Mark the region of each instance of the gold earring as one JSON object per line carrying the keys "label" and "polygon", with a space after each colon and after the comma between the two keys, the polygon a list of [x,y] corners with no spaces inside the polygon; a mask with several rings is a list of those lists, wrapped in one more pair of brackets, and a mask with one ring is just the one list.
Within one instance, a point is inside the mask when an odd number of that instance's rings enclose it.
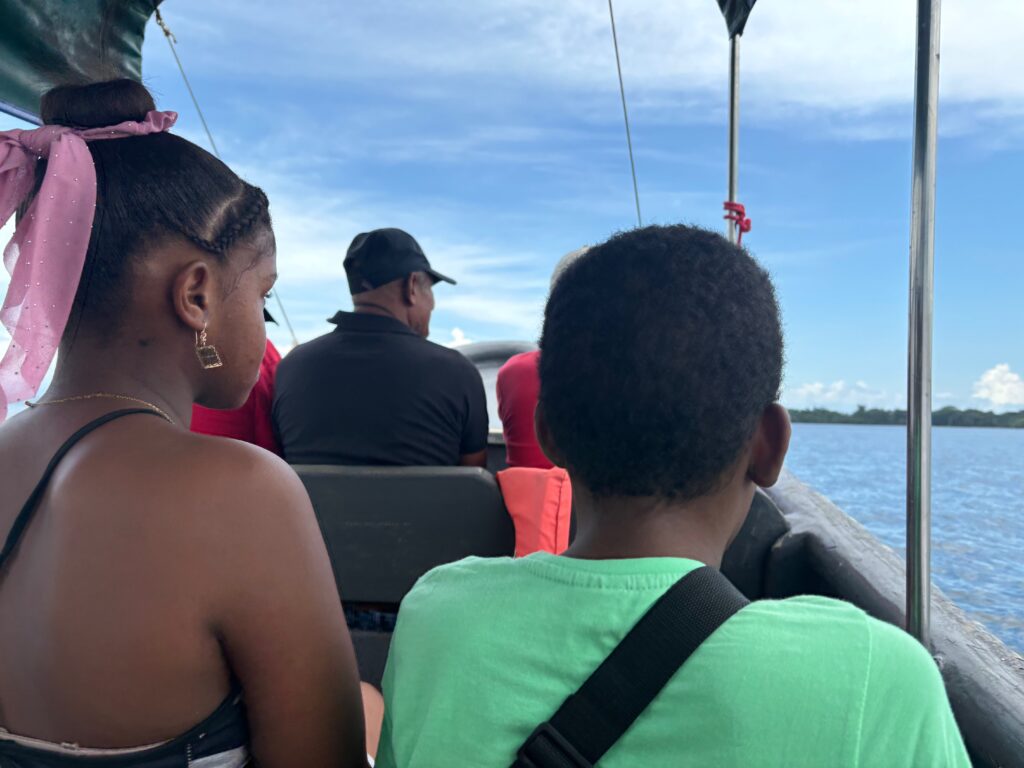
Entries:
{"label": "gold earring", "polygon": [[202,367],[207,370],[222,367],[223,363],[215,346],[208,343],[205,323],[203,330],[196,333],[196,338],[195,351],[198,359]]}

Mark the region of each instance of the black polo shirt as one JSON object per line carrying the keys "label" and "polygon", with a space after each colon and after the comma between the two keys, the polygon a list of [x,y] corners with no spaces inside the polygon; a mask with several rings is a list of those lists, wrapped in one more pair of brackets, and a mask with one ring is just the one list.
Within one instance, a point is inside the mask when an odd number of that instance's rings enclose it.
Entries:
{"label": "black polo shirt", "polygon": [[296,348],[281,361],[276,373],[273,418],[286,461],[295,464],[434,466],[457,466],[460,456],[485,450],[487,442],[488,417],[483,381],[475,366],[459,352],[427,341],[395,318],[339,311],[330,321],[338,326],[334,331]]}

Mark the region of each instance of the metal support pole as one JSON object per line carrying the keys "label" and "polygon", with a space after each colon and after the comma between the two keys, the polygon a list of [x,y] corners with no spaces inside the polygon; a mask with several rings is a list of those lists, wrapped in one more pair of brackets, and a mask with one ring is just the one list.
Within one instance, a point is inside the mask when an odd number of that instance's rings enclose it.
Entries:
{"label": "metal support pole", "polygon": [[[731,38],[730,79],[729,155],[728,202],[737,202],[738,193],[739,153],[739,111],[740,101],[739,86],[740,34]],[[730,220],[728,224],[728,240],[736,244],[738,235],[736,223]]]}
{"label": "metal support pole", "polygon": [[35,114],[0,100],[0,113],[5,113],[17,119],[36,125],[42,125],[40,118]]}
{"label": "metal support pole", "polygon": [[930,571],[932,356],[935,195],[939,70],[940,0],[918,0],[918,11],[910,256],[909,305],[907,487],[907,631],[927,646],[930,640],[931,575]]}

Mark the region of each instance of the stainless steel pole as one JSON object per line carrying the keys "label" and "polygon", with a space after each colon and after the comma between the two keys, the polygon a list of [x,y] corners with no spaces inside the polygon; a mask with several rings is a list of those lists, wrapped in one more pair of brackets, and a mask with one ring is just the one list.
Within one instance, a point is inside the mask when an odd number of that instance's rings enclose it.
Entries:
{"label": "stainless steel pole", "polygon": [[[731,38],[730,79],[729,155],[728,201],[736,203],[738,194],[739,150],[739,110],[740,100],[739,89],[740,35],[736,35]],[[737,242],[737,228],[735,222],[730,220],[728,224],[728,238],[730,242]]]}
{"label": "stainless steel pole", "polygon": [[910,257],[908,381],[907,502],[907,630],[927,646],[930,638],[931,431],[934,243],[940,28],[940,0],[918,0],[918,9]]}
{"label": "stainless steel pole", "polygon": [[0,100],[0,113],[4,113],[23,121],[36,125],[41,125],[42,123],[38,115],[22,109],[6,102]]}

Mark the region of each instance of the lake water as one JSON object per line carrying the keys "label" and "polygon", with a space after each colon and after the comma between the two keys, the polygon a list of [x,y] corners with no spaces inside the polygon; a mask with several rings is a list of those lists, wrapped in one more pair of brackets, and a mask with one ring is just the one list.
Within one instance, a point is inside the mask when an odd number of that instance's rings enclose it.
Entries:
{"label": "lake water", "polygon": [[[1014,649],[1024,654],[1024,430],[944,427],[933,429],[932,539],[934,580],[953,601]],[[887,544],[905,553],[905,460],[906,432],[904,427],[818,424],[796,424],[786,466],[801,480],[822,493]]]}

